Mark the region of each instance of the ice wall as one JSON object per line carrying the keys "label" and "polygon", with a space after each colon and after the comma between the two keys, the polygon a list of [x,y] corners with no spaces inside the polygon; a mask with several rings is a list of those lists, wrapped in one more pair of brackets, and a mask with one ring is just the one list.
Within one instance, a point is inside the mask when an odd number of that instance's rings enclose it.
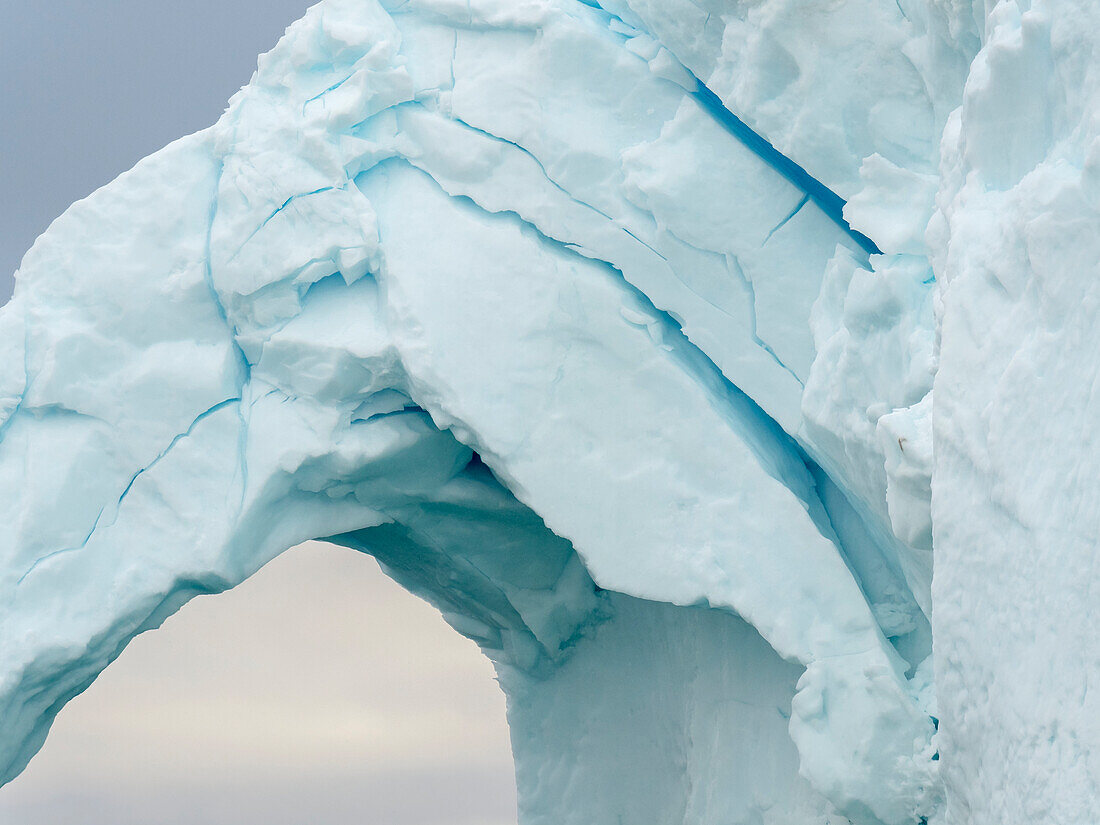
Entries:
{"label": "ice wall", "polygon": [[618,1],[532,0],[325,0],[290,28],[217,124],[159,152],[61,216],[23,259],[14,300],[0,311],[0,776],[15,777],[42,743],[54,715],[125,647],[193,596],[231,588],[290,545],[322,536],[375,555],[396,580],[431,601],[494,660],[508,696],[523,823],[918,823],[1088,820],[1096,799],[1087,680],[1098,659],[1087,626],[1093,529],[1088,511],[1091,302],[1084,275],[1096,266],[1092,35],[1083,10],[907,0]]}
{"label": "ice wall", "polygon": [[940,368],[935,380],[933,518],[937,571],[933,592],[942,752],[952,822],[1088,822],[1100,820],[1100,706],[1090,684],[1100,671],[1095,590],[1100,520],[1094,493],[1100,467],[1100,445],[1095,438],[1100,257],[1100,51],[1100,8],[1090,3],[1032,3],[1029,10],[1002,3],[986,18],[982,49],[967,81],[964,100],[944,134],[944,172],[936,221],[930,229],[942,284]]}

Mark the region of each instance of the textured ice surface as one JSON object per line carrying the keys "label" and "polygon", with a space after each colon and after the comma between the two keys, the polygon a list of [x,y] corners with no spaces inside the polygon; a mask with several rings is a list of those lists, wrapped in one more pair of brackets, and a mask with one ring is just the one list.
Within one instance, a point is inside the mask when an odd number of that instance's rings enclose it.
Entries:
{"label": "textured ice surface", "polygon": [[66,212],[26,255],[0,331],[0,780],[15,777],[42,743],[53,716],[125,647],[193,596],[229,589],[292,544],[322,536],[375,555],[395,579],[432,602],[495,661],[509,704],[523,821],[529,825],[1083,822],[1098,819],[1097,711],[1087,689],[1100,657],[1089,623],[1097,522],[1090,483],[1100,462],[1090,427],[1096,341],[1097,181],[1095,10],[1084,4],[818,0],[608,0],[604,6],[564,0],[324,0],[290,29],[214,127],[176,142]]}
{"label": "textured ice surface", "polygon": [[1100,512],[1096,496],[1100,449],[1096,435],[1100,306],[1100,51],[1100,6],[1079,3],[997,6],[986,21],[983,50],[975,61],[960,109],[952,116],[944,136],[944,171],[936,220],[930,229],[942,291],[940,366],[935,382],[932,524],[938,562],[934,597],[942,752],[952,821],[1100,822],[1100,706],[1095,684],[1100,668],[1096,590]]}

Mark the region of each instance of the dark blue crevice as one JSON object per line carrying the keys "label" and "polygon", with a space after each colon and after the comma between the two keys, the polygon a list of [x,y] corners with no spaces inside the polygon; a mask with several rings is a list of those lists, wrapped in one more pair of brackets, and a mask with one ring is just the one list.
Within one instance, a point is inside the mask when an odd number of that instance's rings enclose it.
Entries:
{"label": "dark blue crevice", "polygon": [[453,194],[447,191],[427,172],[414,165],[407,158],[393,157],[361,173],[356,179],[357,186],[367,177],[393,167],[404,167],[424,176],[442,194],[453,202],[491,219],[513,222],[523,231],[529,232],[550,248],[558,250],[570,257],[577,257],[604,270],[635,301],[642,312],[651,316],[663,329],[668,356],[703,390],[712,406],[748,446],[766,473],[781,483],[805,504],[815,522],[823,523],[824,508],[818,499],[810,466],[816,466],[799,443],[790,435],[750,396],[730,381],[708,355],[688,338],[679,319],[672,313],[657,307],[647,295],[627,279],[621,269],[605,260],[587,255],[581,250],[550,235],[513,210],[490,211],[470,196]]}
{"label": "dark blue crevice", "polygon": [[765,246],[775,234],[794,218],[809,201],[809,195],[806,193],[798,203],[778,224],[769,231],[761,246]]}
{"label": "dark blue crevice", "polygon": [[264,219],[257,228],[253,230],[228,260],[232,261],[240,254],[248,243],[278,215],[288,207],[293,202],[299,199],[319,194],[325,192],[333,190],[336,187],[330,186],[325,186],[306,193],[301,193],[289,196],[283,203]]}
{"label": "dark blue crevice", "polygon": [[[842,214],[846,201],[807,172],[804,168],[778,150],[766,139],[725,106],[722,100],[687,67],[680,64],[696,83],[696,91],[690,94],[703,109],[740,142],[793,185],[802,191],[812,201],[868,255],[882,253],[874,241],[851,227]],[[578,0],[582,5],[595,10],[636,31],[636,27],[606,9],[596,0]],[[644,32],[656,42],[662,41],[650,33]]]}
{"label": "dark blue crevice", "polygon": [[[712,406],[730,425],[756,457],[762,469],[800,500],[821,535],[833,543],[863,594],[869,606],[875,603],[874,594],[869,592],[844,538],[834,525],[834,519],[839,518],[835,503],[829,503],[821,487],[832,478],[806,447],[790,434],[750,396],[728,379],[708,355],[688,338],[679,319],[669,312],[658,308],[647,295],[628,281],[622,271],[612,263],[586,255],[584,251],[546,234],[537,226],[512,210],[490,211],[470,196],[450,194],[426,171],[415,166],[407,158],[393,157],[361,173],[356,179],[357,186],[367,177],[387,168],[404,166],[421,174],[455,203],[492,219],[512,221],[523,231],[529,232],[549,247],[570,255],[578,256],[603,269],[636,301],[642,312],[654,318],[664,331],[663,339],[668,346],[667,355],[704,390]],[[891,553],[877,537],[873,522],[850,501],[843,486],[833,483],[852,515],[901,587],[906,587],[904,576],[891,565]]]}
{"label": "dark blue crevice", "polygon": [[198,424],[223,408],[231,404],[242,401],[240,397],[233,397],[219,402],[201,413],[192,421],[187,430],[174,436],[168,446],[162,451],[147,465],[134,473],[129,482],[119,497],[117,503],[119,508],[139,477],[157,465],[176,445],[179,441],[190,436]]}
{"label": "dark blue crevice", "polygon": [[[201,413],[192,421],[187,430],[174,436],[169,445],[156,456],[151,462],[134,473],[114,505],[114,517],[111,522],[103,527],[110,527],[116,522],[123,502],[130,492],[138,478],[158,464],[176,445],[181,440],[191,435],[198,424],[223,408],[233,403],[239,402],[241,398],[235,397],[219,402]],[[84,549],[99,528],[106,509],[105,505],[100,510],[92,526],[79,544],[51,552],[37,559],[18,579],[17,585],[21,584],[44,562],[57,556]]]}
{"label": "dark blue crevice", "polygon": [[843,216],[844,199],[813,177],[802,167],[780,152],[769,142],[728,109],[717,95],[696,78],[698,88],[693,96],[709,114],[744,145],[792,184],[801,190],[867,254],[882,254],[873,240],[853,229]]}

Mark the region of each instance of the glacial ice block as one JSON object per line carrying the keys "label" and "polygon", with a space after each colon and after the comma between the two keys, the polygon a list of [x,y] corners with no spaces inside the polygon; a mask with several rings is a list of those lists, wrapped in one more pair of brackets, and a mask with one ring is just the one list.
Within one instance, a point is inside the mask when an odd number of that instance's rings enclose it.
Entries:
{"label": "glacial ice block", "polygon": [[[230,589],[290,545],[320,536],[375,555],[394,579],[434,604],[494,661],[508,697],[523,824],[886,825],[1086,820],[1096,797],[1088,680],[1098,660],[1086,629],[1094,526],[1088,508],[1093,302],[1072,275],[1095,269],[1094,71],[1071,93],[1066,81],[1100,29],[1061,21],[1041,2],[1026,12],[915,0],[763,3],[537,0],[323,0],[290,28],[215,126],[170,145],[65,213],[26,255],[0,328],[0,781],[16,776],[42,743],[53,717],[140,633],[154,628],[189,598]],[[1036,415],[1036,397],[1061,401]]]}

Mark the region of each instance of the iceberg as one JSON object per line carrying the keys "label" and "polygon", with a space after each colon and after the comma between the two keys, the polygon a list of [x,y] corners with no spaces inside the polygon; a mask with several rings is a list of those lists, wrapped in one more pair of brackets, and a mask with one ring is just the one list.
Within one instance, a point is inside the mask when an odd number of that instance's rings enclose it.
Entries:
{"label": "iceberg", "polygon": [[727,825],[1081,822],[1100,819],[1099,712],[1087,682],[1100,671],[1090,594],[1100,529],[1091,494],[1100,454],[1089,424],[1095,386],[1100,138],[1099,10],[1080,0],[1013,2],[731,0],[323,0],[290,28],[213,127],[173,143],[61,215],[25,256],[0,323],[0,779],[10,782],[41,747],[54,716],[125,649],[192,598],[231,589],[287,548],[318,537],[374,555],[393,579],[430,602],[493,661],[507,697],[523,825]]}

